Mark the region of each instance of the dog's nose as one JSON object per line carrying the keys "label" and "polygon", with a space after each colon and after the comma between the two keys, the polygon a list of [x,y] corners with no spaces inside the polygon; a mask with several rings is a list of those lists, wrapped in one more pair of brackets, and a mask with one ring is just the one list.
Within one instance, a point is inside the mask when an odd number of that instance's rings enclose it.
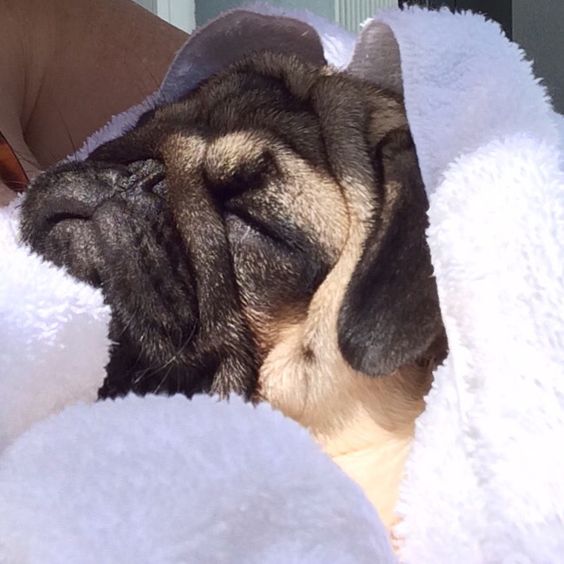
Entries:
{"label": "dog's nose", "polygon": [[120,204],[129,214],[112,213],[113,220],[123,229],[128,216],[151,222],[161,214],[164,200],[165,185],[163,167],[156,161],[137,162],[126,166],[87,161],[62,164],[42,174],[31,185],[22,206],[21,232],[23,240],[31,246],[33,250],[60,266],[64,265],[77,277],[94,285],[100,285],[99,269],[103,261],[100,248],[104,236],[99,225],[101,213],[109,205],[113,211],[121,209],[111,204]]}
{"label": "dog's nose", "polygon": [[100,206],[113,199],[130,202],[132,207],[147,216],[157,212],[157,202],[163,199],[166,188],[163,165],[153,160],[132,163],[128,166],[93,162],[93,161],[65,163],[54,168],[41,175],[30,185],[23,208],[22,219],[24,239],[36,249],[41,251],[42,240],[57,223],[68,220],[89,220]]}
{"label": "dog's nose", "polygon": [[39,176],[31,183],[22,206],[21,215],[21,233],[23,241],[30,245],[34,251],[58,265],[67,267],[77,277],[96,286],[100,284],[99,275],[100,258],[94,226],[91,220],[97,209],[122,189],[128,176],[127,169],[102,167],[88,163],[73,162],[59,165]]}
{"label": "dog's nose", "polygon": [[111,197],[122,187],[127,176],[127,169],[96,166],[91,163],[66,163],[50,170],[39,176],[31,183],[22,208],[22,233],[25,241],[35,249],[41,251],[43,246],[43,239],[58,222],[70,219],[90,219],[99,205]]}

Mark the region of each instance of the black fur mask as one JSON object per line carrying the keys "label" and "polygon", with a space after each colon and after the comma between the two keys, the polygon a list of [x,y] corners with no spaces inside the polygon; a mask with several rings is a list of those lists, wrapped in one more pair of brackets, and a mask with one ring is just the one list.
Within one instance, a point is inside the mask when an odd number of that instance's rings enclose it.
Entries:
{"label": "black fur mask", "polygon": [[325,65],[319,47],[316,64],[293,56],[263,52],[238,62],[204,82],[183,99],[148,112],[130,132],[98,148],[86,161],[61,164],[34,180],[23,207],[22,232],[25,240],[40,254],[101,290],[112,309],[111,338],[115,343],[100,397],[112,397],[132,391],[139,393],[237,392],[250,398],[260,394],[259,373],[268,356],[286,337],[288,327],[303,327],[303,340],[289,358],[314,373],[326,350],[336,349],[353,369],[370,376],[383,375],[424,357],[443,330],[425,235],[427,202],[401,99],[354,78],[334,72]]}

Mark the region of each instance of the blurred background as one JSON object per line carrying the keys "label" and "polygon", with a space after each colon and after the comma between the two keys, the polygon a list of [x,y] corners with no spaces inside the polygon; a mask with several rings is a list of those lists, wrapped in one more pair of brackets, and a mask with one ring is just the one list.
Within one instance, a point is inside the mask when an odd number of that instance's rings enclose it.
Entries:
{"label": "blurred background", "polygon": [[[285,7],[307,9],[333,20],[352,31],[357,31],[362,21],[373,15],[378,9],[413,4],[434,8],[445,6],[451,9],[469,9],[483,13],[500,23],[507,35],[521,45],[534,63],[536,74],[544,79],[558,111],[564,114],[564,0],[269,0],[270,4]],[[134,0],[139,4],[176,26],[188,32],[210,20],[224,10],[231,9],[246,3],[239,0]]]}

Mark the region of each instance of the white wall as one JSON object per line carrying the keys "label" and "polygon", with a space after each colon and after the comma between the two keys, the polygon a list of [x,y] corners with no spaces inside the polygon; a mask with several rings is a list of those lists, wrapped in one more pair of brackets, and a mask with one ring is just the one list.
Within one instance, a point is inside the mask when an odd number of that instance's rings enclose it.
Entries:
{"label": "white wall", "polygon": [[133,0],[148,10],[156,14],[173,25],[190,33],[195,27],[195,0]]}
{"label": "white wall", "polygon": [[136,3],[142,6],[146,9],[155,13],[156,13],[156,0],[134,0]]}
{"label": "white wall", "polygon": [[334,18],[337,22],[351,31],[358,32],[360,28],[360,24],[375,14],[379,9],[384,8],[398,7],[398,0],[334,0],[335,6],[335,14]]}
{"label": "white wall", "polygon": [[195,0],[153,0],[157,5],[157,14],[167,21],[185,31],[190,32],[196,27],[195,16]]}
{"label": "white wall", "polygon": [[[335,20],[352,30],[358,31],[360,22],[373,15],[378,8],[385,7],[398,6],[398,0],[261,0],[274,5],[292,8],[304,8],[327,18]],[[196,0],[196,16],[198,25],[202,25],[225,10],[234,8],[249,2],[244,0]]]}

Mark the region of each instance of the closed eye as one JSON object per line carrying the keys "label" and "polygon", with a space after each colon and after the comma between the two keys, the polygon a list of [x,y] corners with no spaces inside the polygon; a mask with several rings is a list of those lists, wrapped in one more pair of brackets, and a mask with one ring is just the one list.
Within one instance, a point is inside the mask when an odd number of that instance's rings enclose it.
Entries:
{"label": "closed eye", "polygon": [[226,222],[229,217],[236,218],[253,232],[261,236],[269,239],[279,244],[286,244],[280,233],[274,228],[259,220],[251,213],[235,205],[235,209],[227,209]]}
{"label": "closed eye", "polygon": [[251,210],[246,206],[244,207],[233,200],[228,202],[225,206],[226,216],[225,215],[226,224],[233,223],[235,218],[241,224],[247,227],[247,236],[253,236],[258,239],[276,246],[281,251],[288,253],[303,252],[307,245],[304,245],[301,235],[294,226],[274,219],[267,221],[259,217]]}

